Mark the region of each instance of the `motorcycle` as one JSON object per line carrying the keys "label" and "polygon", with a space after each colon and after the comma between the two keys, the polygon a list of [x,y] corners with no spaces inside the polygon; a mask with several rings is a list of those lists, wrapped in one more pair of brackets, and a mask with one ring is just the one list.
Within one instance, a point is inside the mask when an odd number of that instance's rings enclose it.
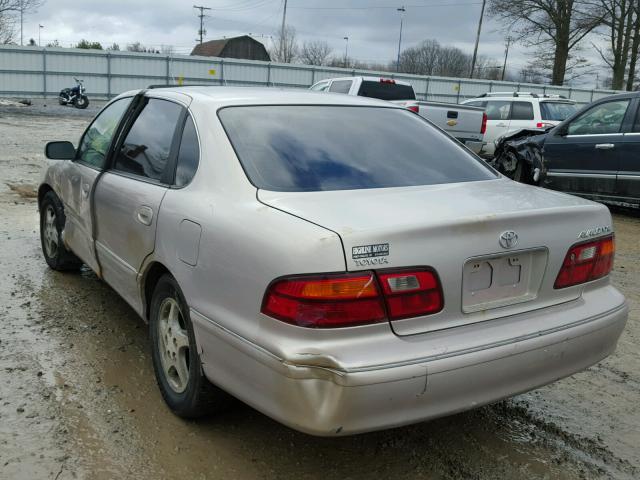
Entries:
{"label": "motorcycle", "polygon": [[85,109],[89,104],[89,100],[85,93],[85,88],[82,80],[73,77],[76,82],[76,86],[71,88],[66,88],[60,91],[59,98],[59,104],[62,105],[72,104],[79,109]]}

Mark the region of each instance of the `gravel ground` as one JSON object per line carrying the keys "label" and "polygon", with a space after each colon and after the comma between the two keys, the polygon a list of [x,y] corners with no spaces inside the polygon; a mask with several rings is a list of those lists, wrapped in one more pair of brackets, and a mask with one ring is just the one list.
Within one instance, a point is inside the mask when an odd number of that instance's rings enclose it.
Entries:
{"label": "gravel ground", "polygon": [[40,101],[30,107],[0,107],[0,399],[0,479],[215,478],[318,478],[329,479],[368,478],[493,479],[497,478],[570,479],[595,478],[631,479],[640,477],[640,354],[637,347],[640,340],[640,216],[627,212],[614,212],[618,251],[613,281],[629,298],[630,320],[614,355],[585,372],[530,393],[477,410],[413,426],[352,437],[332,439],[311,437],[289,430],[241,403],[224,415],[195,422],[180,421],[167,410],[155,385],[145,324],[116,294],[90,271],[67,275],[48,270],[40,252],[35,188],[46,163],[42,154],[45,141],[56,139],[76,141],[102,102],[94,102],[84,111]]}

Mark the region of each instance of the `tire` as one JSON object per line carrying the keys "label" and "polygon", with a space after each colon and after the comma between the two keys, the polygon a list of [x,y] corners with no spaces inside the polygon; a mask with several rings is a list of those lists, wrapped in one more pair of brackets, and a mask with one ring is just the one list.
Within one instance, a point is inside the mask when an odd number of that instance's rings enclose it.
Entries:
{"label": "tire", "polygon": [[196,418],[223,410],[230,404],[231,397],[223,391],[211,384],[204,376],[200,357],[197,352],[194,332],[187,304],[177,283],[171,275],[165,274],[159,279],[152,296],[149,323],[153,365],[157,382],[163,398],[173,413],[182,418]]}
{"label": "tire", "polygon": [[[513,180],[520,183],[531,183],[531,173],[530,168],[526,161],[519,157],[517,153],[511,150],[507,150],[502,154],[504,157],[504,161],[500,161],[502,166],[501,170],[504,175]],[[510,166],[514,164],[515,162],[515,167],[509,169],[505,168],[505,164]]]}
{"label": "tire", "polygon": [[60,271],[66,271],[79,270],[82,264],[81,260],[65,247],[62,241],[61,233],[64,227],[66,219],[62,203],[53,191],[50,191],[45,194],[40,206],[40,233],[42,250],[46,261],[50,268]]}
{"label": "tire", "polygon": [[85,95],[81,95],[83,96],[78,97],[74,103],[75,107],[79,109],[85,109],[87,108],[89,104],[89,100],[87,96]]}

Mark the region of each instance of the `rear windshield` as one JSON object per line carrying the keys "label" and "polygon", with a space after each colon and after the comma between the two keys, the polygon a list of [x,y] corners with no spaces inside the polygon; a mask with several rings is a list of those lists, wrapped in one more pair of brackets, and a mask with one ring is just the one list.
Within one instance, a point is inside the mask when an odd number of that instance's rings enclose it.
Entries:
{"label": "rear windshield", "polygon": [[380,99],[389,101],[398,100],[412,100],[416,98],[412,86],[376,81],[363,81],[360,87],[358,95],[361,96]]}
{"label": "rear windshield", "polygon": [[541,116],[543,120],[558,121],[562,121],[564,120],[577,111],[578,107],[574,104],[563,102],[546,102],[540,102]]}
{"label": "rear windshield", "polygon": [[376,107],[328,106],[301,105],[297,106],[249,106],[227,107],[219,111],[219,117],[251,182],[258,188],[274,191],[320,191],[395,187],[477,181],[496,178],[493,171],[447,135],[412,113],[404,109]]}

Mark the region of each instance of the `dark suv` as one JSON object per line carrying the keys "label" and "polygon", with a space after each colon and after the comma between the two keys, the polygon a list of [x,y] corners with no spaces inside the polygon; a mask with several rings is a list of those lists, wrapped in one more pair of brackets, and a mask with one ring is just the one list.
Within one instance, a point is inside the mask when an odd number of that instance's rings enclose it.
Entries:
{"label": "dark suv", "polygon": [[605,97],[587,106],[551,130],[542,141],[544,162],[547,173],[544,186],[611,204],[640,208],[640,91]]}

